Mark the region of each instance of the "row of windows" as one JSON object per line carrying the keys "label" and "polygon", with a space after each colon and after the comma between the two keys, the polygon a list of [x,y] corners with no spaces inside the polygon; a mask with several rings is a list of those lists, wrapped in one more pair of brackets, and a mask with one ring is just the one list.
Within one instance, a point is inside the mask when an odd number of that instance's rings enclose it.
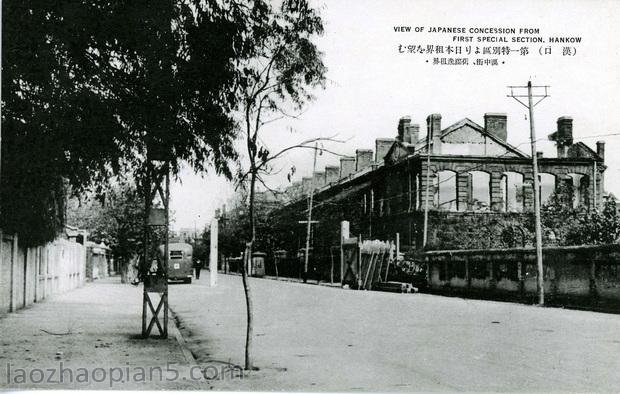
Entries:
{"label": "row of windows", "polygon": [[[487,211],[491,209],[492,194],[491,189],[491,177],[489,173],[482,171],[468,171],[468,207],[459,207],[457,173],[449,170],[438,171],[434,179],[433,190],[433,199],[434,207],[443,210],[449,210],[453,211],[460,210]],[[500,182],[501,209],[507,212],[522,212],[524,208],[524,181],[523,174],[515,172],[503,172]],[[573,185],[573,208],[585,203],[583,194],[588,185],[588,176],[581,174],[571,173],[566,175],[563,181]],[[556,175],[548,173],[539,173],[539,190],[541,203],[545,205],[556,190]]]}
{"label": "row of windows", "polygon": [[[453,211],[491,211],[492,192],[491,187],[491,176],[488,172],[480,171],[471,171],[467,173],[467,201],[459,201],[458,195],[459,193],[457,172],[449,170],[443,170],[436,173],[432,180],[430,201],[434,209]],[[409,179],[409,191],[398,195],[385,198],[377,198],[372,190],[363,196],[361,203],[364,213],[375,212],[380,215],[389,214],[391,210],[402,211],[409,211],[422,208],[424,195],[421,191],[421,182],[420,175],[416,174],[415,179]],[[503,172],[500,181],[501,210],[508,212],[523,212],[525,203],[525,187],[523,174],[516,172]],[[573,208],[583,204],[587,205],[586,196],[589,180],[588,175],[573,173],[569,173],[562,178],[562,182],[567,182],[573,186]],[[539,173],[539,191],[542,205],[548,202],[556,189],[556,175],[549,173]],[[398,205],[397,209],[389,208]]]}

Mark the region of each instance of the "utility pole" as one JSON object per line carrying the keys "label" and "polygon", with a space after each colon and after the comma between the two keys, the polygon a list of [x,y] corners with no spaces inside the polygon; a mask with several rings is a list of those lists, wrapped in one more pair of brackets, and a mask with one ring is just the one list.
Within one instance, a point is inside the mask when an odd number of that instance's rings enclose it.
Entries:
{"label": "utility pole", "polygon": [[[169,254],[169,236],[170,168],[169,160],[164,156],[149,152],[149,156],[146,165],[146,174],[143,186],[145,190],[145,210],[143,232],[143,259],[140,269],[143,282],[142,338],[149,338],[152,328],[156,325],[160,333],[161,338],[167,338],[168,334],[168,276]],[[163,244],[153,249],[161,242],[155,229],[164,227]],[[163,209],[153,207],[153,201],[158,195],[163,205]],[[156,308],[153,302],[152,293],[159,293],[159,299]],[[152,268],[153,261],[157,261],[157,270],[153,273]],[[160,314],[163,314],[163,322],[160,322]]]}
{"label": "utility pole", "polygon": [[[2,176],[2,127],[0,127],[0,184],[1,186]],[[3,53],[2,50],[2,33],[0,28],[0,54]],[[2,1],[0,0],[0,20],[2,20]],[[2,201],[1,192],[0,195],[0,214],[2,211]],[[0,103],[2,100],[2,88],[0,83]],[[2,67],[0,67],[0,82],[2,79]],[[0,236],[0,243],[2,242]],[[0,185],[0,189],[1,191],[1,187]],[[0,247],[1,249],[1,244]]]}
{"label": "utility pole", "polygon": [[317,143],[315,143],[312,175],[311,188],[309,192],[309,198],[308,211],[307,226],[306,243],[304,261],[304,276],[303,280],[305,284],[307,282],[308,270],[309,252],[311,231],[312,219],[313,197],[315,185],[314,174],[316,170],[317,154],[318,147]]}
{"label": "utility pole", "polygon": [[426,177],[425,204],[424,211],[423,234],[423,247],[427,246],[428,232],[428,223],[429,205],[430,183],[430,157],[431,153],[430,142],[432,137],[434,133],[434,122],[430,121],[427,133],[427,156]]}
{"label": "utility pole", "polygon": [[[544,85],[538,86],[533,86],[529,80],[527,86],[508,86],[510,93],[508,96],[513,98],[529,110],[530,133],[533,176],[535,223],[536,247],[536,253],[538,277],[537,283],[539,299],[538,305],[544,305],[544,272],[543,267],[542,244],[540,192],[536,143],[536,137],[534,119],[534,107],[544,99],[549,96],[548,91],[549,86]],[[514,89],[527,89],[527,95],[523,95],[515,94]],[[544,94],[533,94],[533,88],[544,89]],[[519,98],[528,97],[528,103],[524,104]],[[533,97],[539,98],[537,102],[533,103]]]}

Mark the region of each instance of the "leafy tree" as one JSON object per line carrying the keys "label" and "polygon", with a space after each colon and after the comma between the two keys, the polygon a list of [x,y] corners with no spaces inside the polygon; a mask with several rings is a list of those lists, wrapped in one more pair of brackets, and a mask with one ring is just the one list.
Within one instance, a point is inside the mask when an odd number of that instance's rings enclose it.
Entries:
{"label": "leafy tree", "polygon": [[566,244],[577,245],[589,244],[591,245],[616,243],[620,237],[620,218],[615,200],[608,197],[604,201],[604,205],[602,211],[594,210],[578,218],[576,227],[569,228],[567,232]]}
{"label": "leafy tree", "polygon": [[[171,163],[172,173],[178,173],[180,160],[188,162],[199,172],[213,164],[216,170],[231,176],[226,160],[236,157],[232,143],[235,136],[232,113],[237,104],[236,83],[240,80],[238,61],[248,55],[254,41],[246,34],[250,25],[262,21],[261,12],[257,12],[245,1],[192,0],[168,2],[138,0],[50,2],[41,0],[2,2],[3,53],[2,104],[1,200],[0,225],[5,231],[18,233],[24,242],[34,244],[52,239],[64,222],[65,193],[69,184],[75,196],[88,188],[102,194],[108,180],[115,176],[129,174],[140,176],[146,158],[159,148]],[[262,7],[260,0],[254,7]]]}
{"label": "leafy tree", "polygon": [[[246,190],[242,188],[237,191],[233,197],[227,204],[228,208],[226,212],[221,214],[219,218],[219,252],[226,256],[239,256],[244,253],[246,245],[246,241],[249,237],[248,194]],[[267,252],[277,249],[278,242],[281,234],[276,233],[277,225],[273,209],[275,206],[269,195],[272,192],[259,192],[255,198],[254,209],[255,225],[256,229],[254,249]]]}
{"label": "leafy tree", "polygon": [[76,199],[72,199],[69,204],[68,215],[68,221],[90,232],[89,238],[97,242],[104,242],[109,246],[114,257],[119,262],[122,283],[126,283],[128,266],[134,257],[142,252],[142,246],[144,211],[144,199],[135,185],[125,182],[108,188],[103,199],[92,198],[86,201],[81,202]]}
{"label": "leafy tree", "polygon": [[620,219],[615,200],[606,196],[602,210],[590,209],[582,205],[574,207],[575,192],[571,183],[563,182],[557,186],[556,190],[542,210],[542,223],[546,234],[553,234],[553,239],[548,241],[562,245],[604,244],[617,242],[620,235]]}

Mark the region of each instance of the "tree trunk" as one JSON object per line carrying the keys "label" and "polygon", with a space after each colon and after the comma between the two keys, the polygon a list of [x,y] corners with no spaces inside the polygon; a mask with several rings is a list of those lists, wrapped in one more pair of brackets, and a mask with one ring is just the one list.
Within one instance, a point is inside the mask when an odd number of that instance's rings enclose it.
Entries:
{"label": "tree trunk", "polygon": [[254,370],[252,358],[253,321],[253,304],[251,296],[251,291],[248,274],[251,273],[251,268],[253,245],[255,238],[255,229],[254,206],[255,193],[256,173],[254,165],[251,165],[251,178],[250,185],[249,208],[250,241],[246,245],[244,260],[243,264],[242,279],[246,301],[247,326],[246,335],[245,358],[245,370]]}
{"label": "tree trunk", "polygon": [[121,278],[121,283],[125,284],[128,283],[128,268],[129,262],[125,260],[122,260],[119,262]]}
{"label": "tree trunk", "polygon": [[246,304],[246,315],[247,319],[246,334],[245,357],[245,370],[253,370],[252,353],[253,321],[253,306],[251,294],[251,290],[248,278],[248,272],[251,266],[251,261],[252,247],[251,242],[246,245],[242,267],[242,280],[244,289]]}

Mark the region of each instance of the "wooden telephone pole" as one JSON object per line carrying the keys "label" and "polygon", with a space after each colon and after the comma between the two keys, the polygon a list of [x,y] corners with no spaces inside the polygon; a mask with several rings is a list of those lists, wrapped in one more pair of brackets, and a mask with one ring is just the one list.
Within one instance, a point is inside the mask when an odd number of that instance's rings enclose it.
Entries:
{"label": "wooden telephone pole", "polygon": [[[535,126],[534,119],[534,107],[548,96],[548,85],[533,86],[529,80],[526,86],[508,86],[510,93],[508,96],[513,98],[529,110],[529,117],[532,161],[534,198],[535,224],[537,269],[538,273],[537,284],[539,300],[539,305],[544,305],[544,274],[542,246],[541,213],[540,191],[538,169]],[[544,89],[544,93],[537,94],[533,94],[533,88],[540,89]],[[527,94],[515,94],[515,89],[520,90],[527,89]],[[519,99],[526,97],[528,98],[527,105]],[[533,101],[534,97],[538,99],[535,104]]]}
{"label": "wooden telephone pole", "polygon": [[306,240],[304,262],[304,276],[303,280],[306,284],[308,273],[309,251],[310,243],[312,220],[313,198],[315,185],[314,176],[316,169],[316,167],[318,146],[315,142],[314,152],[313,167],[312,174],[311,189],[309,192],[308,215],[307,222]]}
{"label": "wooden telephone pole", "polygon": [[439,131],[434,130],[434,123],[432,119],[428,126],[427,135],[427,141],[426,164],[426,184],[424,200],[424,210],[423,233],[423,247],[427,246],[428,236],[428,228],[429,206],[430,187],[430,183],[431,143],[431,139],[435,135],[433,134]]}

